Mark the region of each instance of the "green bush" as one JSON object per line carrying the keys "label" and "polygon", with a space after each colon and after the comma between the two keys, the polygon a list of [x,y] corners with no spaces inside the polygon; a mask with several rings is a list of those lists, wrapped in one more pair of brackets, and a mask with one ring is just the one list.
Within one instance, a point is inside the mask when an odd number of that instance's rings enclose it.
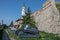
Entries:
{"label": "green bush", "polygon": [[2,28],[0,31],[0,40],[2,40],[3,32]]}

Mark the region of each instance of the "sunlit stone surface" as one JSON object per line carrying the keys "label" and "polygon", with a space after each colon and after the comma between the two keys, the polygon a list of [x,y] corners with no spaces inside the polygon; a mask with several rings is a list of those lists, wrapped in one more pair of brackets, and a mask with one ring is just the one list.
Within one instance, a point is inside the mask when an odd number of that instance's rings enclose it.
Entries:
{"label": "sunlit stone surface", "polygon": [[59,19],[60,16],[58,11],[55,5],[55,0],[50,0],[46,1],[41,9],[41,10],[34,12],[32,15],[34,18],[36,22],[36,24],[39,30],[42,31],[43,31],[56,34],[58,33],[59,35],[60,31],[60,24],[59,20],[60,18]]}

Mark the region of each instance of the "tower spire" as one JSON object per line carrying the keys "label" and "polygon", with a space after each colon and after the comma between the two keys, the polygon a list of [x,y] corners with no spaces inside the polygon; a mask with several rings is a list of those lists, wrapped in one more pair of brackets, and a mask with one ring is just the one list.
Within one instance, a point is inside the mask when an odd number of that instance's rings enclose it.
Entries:
{"label": "tower spire", "polygon": [[24,13],[26,13],[26,9],[25,4],[23,4],[22,9],[22,16],[23,16],[27,15]]}

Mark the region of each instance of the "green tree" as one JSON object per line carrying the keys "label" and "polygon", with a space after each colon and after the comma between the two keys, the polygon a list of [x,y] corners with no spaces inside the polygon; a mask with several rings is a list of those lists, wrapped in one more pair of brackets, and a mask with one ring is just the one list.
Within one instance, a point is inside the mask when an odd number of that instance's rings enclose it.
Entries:
{"label": "green tree", "polygon": [[5,28],[9,27],[5,24],[2,25],[3,29],[7,29]]}
{"label": "green tree", "polygon": [[11,21],[10,26],[13,27],[13,21]]}
{"label": "green tree", "polygon": [[21,19],[22,21],[22,28],[23,28],[27,25],[29,25],[30,29],[31,27],[36,28],[37,28],[35,24],[36,24],[32,16],[30,15],[32,14],[30,8],[28,8],[26,15],[27,16],[22,16],[23,19]]}

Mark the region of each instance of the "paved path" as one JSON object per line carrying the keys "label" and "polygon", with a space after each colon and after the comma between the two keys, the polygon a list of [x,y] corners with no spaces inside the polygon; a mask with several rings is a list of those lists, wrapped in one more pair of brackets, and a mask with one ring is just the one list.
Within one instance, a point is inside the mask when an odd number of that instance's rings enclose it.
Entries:
{"label": "paved path", "polygon": [[3,31],[3,35],[2,40],[10,40],[9,36],[8,35],[5,31]]}

